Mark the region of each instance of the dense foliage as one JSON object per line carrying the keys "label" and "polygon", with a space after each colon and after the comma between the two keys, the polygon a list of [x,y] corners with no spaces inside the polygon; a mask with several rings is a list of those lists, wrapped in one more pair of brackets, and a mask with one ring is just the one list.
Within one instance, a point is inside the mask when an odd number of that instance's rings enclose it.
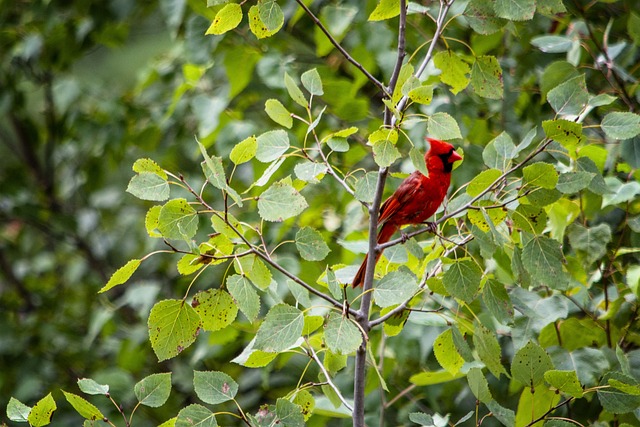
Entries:
{"label": "dense foliage", "polygon": [[[640,337],[639,330],[640,172],[640,15],[634,1],[526,0],[404,2],[399,0],[325,2],[260,0],[246,2],[165,0],[144,6],[131,2],[96,3],[80,0],[63,4],[2,3],[0,53],[2,168],[0,267],[2,272],[0,332],[0,404],[11,422],[76,424],[147,425],[456,425],[640,425]],[[411,170],[423,170],[426,135],[452,142],[465,159],[453,172],[452,187],[433,236],[426,227],[410,227],[390,243],[362,290],[349,287],[364,253],[374,250],[378,206]]]}

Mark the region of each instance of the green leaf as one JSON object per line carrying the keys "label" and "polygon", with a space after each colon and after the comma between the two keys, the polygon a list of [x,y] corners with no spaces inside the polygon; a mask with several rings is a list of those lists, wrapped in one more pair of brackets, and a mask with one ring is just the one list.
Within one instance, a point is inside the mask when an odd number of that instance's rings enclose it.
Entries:
{"label": "green leaf", "polygon": [[553,365],[549,356],[543,348],[532,342],[528,342],[525,346],[518,350],[513,359],[511,367],[511,373],[514,378],[526,387],[536,387],[544,381],[544,373],[553,369]]}
{"label": "green leaf", "polygon": [[558,190],[554,189],[546,189],[537,187],[539,188],[536,188],[524,198],[521,200],[525,203],[528,203],[535,206],[547,206],[553,203],[561,198],[562,194]]}
{"label": "green leaf", "polygon": [[160,238],[163,236],[157,231],[159,214],[162,206],[157,205],[153,205],[148,211],[145,217],[145,228],[149,236],[153,238]]}
{"label": "green leaf", "polygon": [[618,380],[614,379],[609,379],[609,384],[613,387],[627,394],[636,396],[640,396],[640,385],[636,384],[628,384]]}
{"label": "green leaf", "polygon": [[102,287],[97,293],[102,293],[107,291],[115,286],[123,284],[129,280],[129,279],[137,269],[141,263],[141,260],[137,259],[133,259],[128,261],[125,265],[114,272],[105,286]]}
{"label": "green leaf", "polygon": [[324,330],[324,340],[327,346],[333,353],[346,355],[354,353],[362,343],[362,335],[359,328],[354,325],[353,321],[337,312],[330,311]]}
{"label": "green leaf", "polygon": [[27,422],[31,408],[18,400],[12,397],[11,397],[8,403],[6,410],[7,416],[11,421],[20,422]]}
{"label": "green leaf", "polygon": [[549,16],[566,12],[566,8],[562,2],[562,0],[537,0],[536,6],[538,13]]}
{"label": "green leaf", "polygon": [[564,393],[576,398],[581,398],[583,395],[583,390],[575,371],[550,370],[544,373],[544,379],[548,384]]}
{"label": "green leaf", "polygon": [[[614,414],[622,414],[634,411],[640,406],[640,396],[636,395],[630,395],[619,389],[610,387],[611,388],[598,388],[597,395],[599,400],[605,410]],[[609,385],[611,380],[616,380],[624,384],[635,386],[639,384],[635,379],[622,373],[613,371],[605,374],[600,382],[601,386]]]}
{"label": "green leaf", "polygon": [[257,350],[274,353],[279,353],[293,346],[301,336],[304,323],[304,317],[302,312],[296,308],[285,304],[278,304],[270,309],[257,332],[254,345]]}
{"label": "green leaf", "polygon": [[506,208],[483,209],[482,206],[492,206],[494,203],[488,200],[482,200],[478,202],[480,209],[471,209],[467,211],[467,216],[470,222],[484,232],[487,232],[495,228],[495,226],[500,224],[506,218],[507,214]]}
{"label": "green leaf", "polygon": [[433,426],[435,427],[436,425],[433,420],[432,416],[421,412],[414,412],[409,414],[409,419],[414,423],[418,424],[422,426],[430,427]]}
{"label": "green leaf", "polygon": [[[542,418],[548,413],[548,409],[554,407],[558,402],[560,398],[560,394],[546,387],[541,387],[534,389],[529,387],[525,387],[520,395],[520,399],[518,400],[515,421],[511,426],[525,426],[531,424],[533,420]],[[548,421],[544,423],[546,427]]]}
{"label": "green leaf", "polygon": [[308,207],[306,200],[296,189],[286,182],[280,181],[273,184],[264,192],[259,196],[258,203],[258,212],[261,218],[267,221],[274,222],[281,222],[286,219],[297,216]]}
{"label": "green leaf", "polygon": [[320,96],[324,94],[322,82],[319,74],[317,70],[314,68],[305,72],[301,76],[301,80],[302,84],[307,90],[311,94],[316,96]]}
{"label": "green leaf", "polygon": [[109,390],[109,386],[98,383],[92,379],[86,378],[78,379],[77,383],[81,391],[86,394],[95,395],[104,395],[108,394]]}
{"label": "green leaf", "polygon": [[[303,330],[302,334],[306,336],[311,334],[323,325],[324,319],[322,316],[308,315],[304,319],[304,323]],[[301,285],[297,284],[298,288],[304,289]]]}
{"label": "green leaf", "polygon": [[131,178],[126,191],[138,198],[142,200],[157,201],[162,201],[167,200],[170,196],[170,189],[167,180],[156,174],[151,172],[142,172]]}
{"label": "green leaf", "polygon": [[210,410],[203,406],[198,404],[192,404],[180,410],[175,422],[175,427],[217,427],[218,425],[214,415]]}
{"label": "green leaf", "polygon": [[201,327],[201,321],[199,316],[192,307],[181,300],[164,300],[155,304],[151,310],[148,320],[148,326],[151,345],[160,362],[161,361],[174,357],[194,342]]}
{"label": "green leaf", "polygon": [[348,356],[334,353],[330,350],[327,350],[324,354],[323,364],[328,371],[332,376],[347,366]]}
{"label": "green leaf", "polygon": [[298,104],[303,107],[307,107],[308,103],[303,93],[297,85],[291,76],[285,72],[284,81],[286,87],[290,97]]}
{"label": "green leaf", "polygon": [[414,275],[404,268],[400,270],[394,271],[389,273],[382,278],[374,289],[374,298],[377,306],[384,308],[399,304],[411,298],[419,289]]}
{"label": "green leaf", "polygon": [[253,339],[240,355],[235,358],[231,360],[231,362],[239,364],[243,366],[253,368],[257,368],[266,366],[278,356],[278,353],[269,353],[259,350],[254,350],[255,339]]}
{"label": "green leaf", "polygon": [[373,146],[373,153],[375,162],[381,167],[389,167],[395,160],[401,156],[395,145],[390,139],[385,139],[380,142],[375,143]]}
{"label": "green leaf", "polygon": [[612,239],[612,232],[610,226],[604,222],[596,226],[588,228],[576,223],[570,226],[568,230],[568,237],[572,247],[583,252],[588,263],[592,263],[602,258],[606,252],[606,246]]}
{"label": "green leaf", "polygon": [[422,85],[414,88],[409,91],[407,95],[413,102],[424,105],[428,105],[431,103],[433,96],[433,86],[427,85]]}
{"label": "green leaf", "polygon": [[636,13],[635,11],[631,11],[627,23],[627,32],[633,41],[636,46],[640,46],[640,14]]}
{"label": "green leaf", "polygon": [[486,403],[487,408],[491,411],[492,415],[498,420],[506,427],[511,427],[515,425],[515,414],[513,410],[505,408],[500,405],[494,400]]}
{"label": "green leaf", "polygon": [[166,421],[158,426],[159,427],[175,427],[177,419],[177,416]]}
{"label": "green leaf", "polygon": [[562,253],[559,242],[553,239],[543,236],[535,236],[525,244],[522,253],[522,263],[534,282],[542,286],[547,286],[551,288],[560,290],[564,289],[568,283],[568,279],[567,275],[562,268]]}
{"label": "green leaf", "polygon": [[439,112],[429,116],[427,124],[427,131],[430,136],[437,139],[448,140],[462,138],[461,132],[455,119],[447,113]]}
{"label": "green leaf", "polygon": [[[469,82],[467,75],[470,71],[468,64],[461,59],[456,53],[450,50],[438,52],[433,58],[433,62],[435,66],[442,71],[440,78],[442,82],[450,86],[451,92],[455,95],[465,88]],[[434,138],[443,139],[441,137],[433,135],[433,133],[429,132]]]}
{"label": "green leaf", "polygon": [[217,331],[231,324],[237,316],[238,308],[231,296],[226,291],[219,289],[208,289],[210,290],[200,291],[194,296],[191,304],[200,317],[203,329],[209,331]]}
{"label": "green leaf", "polygon": [[589,100],[589,95],[587,91],[584,73],[583,74],[568,80],[549,91],[547,95],[547,100],[557,114],[568,115],[578,115],[587,107]]}
{"label": "green leaf", "polygon": [[144,378],[135,385],[134,392],[138,401],[143,405],[151,407],[160,407],[168,400],[171,390],[171,372],[159,373],[150,375]]}
{"label": "green leaf", "polygon": [[328,169],[326,165],[322,163],[307,160],[303,160],[302,162],[297,164],[294,168],[295,173],[298,178],[306,182],[313,183],[317,183],[323,178],[326,173]]}
{"label": "green leaf", "polygon": [[[543,102],[545,100],[549,91],[560,84],[580,75],[575,66],[566,61],[554,61],[545,68],[540,80],[540,88]],[[532,44],[544,51],[550,50],[552,51],[557,50],[564,52],[568,51],[573,45],[573,40],[565,36],[541,36],[532,38]]]}
{"label": "green leaf", "polygon": [[379,21],[388,19],[396,17],[400,14],[400,0],[379,0],[379,1],[375,8],[369,16],[367,21]]}
{"label": "green leaf", "polygon": [[511,301],[503,284],[496,280],[488,280],[482,291],[483,300],[489,311],[500,323],[509,324],[513,321],[514,311]]}
{"label": "green leaf", "polygon": [[280,422],[276,424],[285,427],[304,427],[305,425],[302,409],[300,406],[286,399],[278,398],[276,402],[276,415],[279,421]]}
{"label": "green leaf", "polygon": [[554,166],[548,163],[539,162],[526,166],[523,170],[524,185],[530,185],[537,186],[548,189],[555,189],[558,179],[558,174],[555,169]]}
{"label": "green leaf", "polygon": [[372,203],[374,196],[377,182],[378,172],[368,172],[361,178],[356,182],[355,187],[355,198],[363,202]]}
{"label": "green leaf", "polygon": [[453,375],[456,375],[465,362],[458,352],[454,343],[452,331],[451,329],[446,329],[434,340],[433,347],[434,354],[440,366]]}
{"label": "green leaf", "polygon": [[228,375],[222,372],[214,371],[194,371],[194,378],[193,382],[195,392],[200,399],[206,403],[213,404],[219,404],[230,400],[234,398],[238,391],[238,384]]}
{"label": "green leaf", "polygon": [[604,179],[609,192],[603,195],[602,203],[602,207],[613,206],[633,200],[637,194],[640,194],[640,183],[634,180],[629,182],[623,183],[616,177],[608,177]]}
{"label": "green leaf", "polygon": [[277,159],[289,149],[290,144],[288,135],[286,131],[280,129],[278,130],[269,131],[262,134],[257,137],[257,145],[256,157],[260,162],[267,163]]}
{"label": "green leaf", "polygon": [[629,112],[611,112],[605,116],[600,126],[607,136],[613,139],[630,139],[640,134],[640,115]]}
{"label": "green leaf", "polygon": [[283,26],[284,20],[284,15],[281,9],[276,0],[266,0],[264,1],[258,2],[259,11],[259,15],[260,19],[266,28],[268,32],[276,32]]}
{"label": "green leaf", "polygon": [[517,156],[516,148],[510,136],[505,132],[503,132],[492,140],[487,145],[484,149],[482,155],[484,162],[489,168],[501,170],[506,170],[510,164],[512,159]]}
{"label": "green leaf", "polygon": [[328,265],[325,270],[326,282],[330,292],[334,298],[338,299],[342,297],[342,291],[339,283],[336,276],[335,272]]}
{"label": "green leaf", "polygon": [[412,147],[409,154],[412,163],[415,168],[421,173],[426,176],[430,175],[429,174],[426,165],[424,153],[422,153],[417,147]]}
{"label": "green leaf", "polygon": [[480,287],[480,283],[483,275],[482,270],[474,260],[470,258],[458,259],[452,264],[449,267],[442,277],[443,283],[447,291],[451,295],[468,303],[472,302],[475,298]]}
{"label": "green leaf", "polygon": [[190,239],[195,236],[198,229],[198,216],[196,211],[184,198],[169,200],[160,210],[158,218],[158,229],[166,239]]}
{"label": "green leaf", "polygon": [[574,146],[578,144],[582,136],[582,124],[561,119],[556,120],[551,120],[543,121],[542,124],[543,129],[547,138],[551,139],[561,144],[566,147],[569,146]]}
{"label": "green leaf", "polygon": [[223,34],[237,27],[240,23],[243,17],[241,5],[237,3],[227,3],[224,7],[217,12],[213,21],[207,30],[205,34],[208,35],[210,34],[217,35]]}
{"label": "green leaf", "polygon": [[[300,305],[304,307],[311,308],[312,304],[309,296],[309,292],[303,286],[296,282],[290,279],[287,279],[287,285],[296,302],[296,306]],[[306,322],[308,316],[304,318]],[[303,326],[303,336],[305,331]]]}
{"label": "green leaf", "polygon": [[536,9],[536,4],[535,0],[496,0],[494,4],[494,8],[497,16],[512,21],[523,21],[532,19]]}
{"label": "green leaf", "polygon": [[156,162],[151,159],[147,158],[140,158],[134,162],[132,169],[138,174],[146,172],[156,174],[164,180],[168,180],[168,175]]}
{"label": "green leaf", "polygon": [[237,272],[247,276],[255,286],[262,290],[266,290],[271,284],[272,276],[270,271],[259,257],[255,255],[248,255],[234,260],[234,265]]}
{"label": "green leaf", "polygon": [[504,367],[501,363],[501,348],[494,334],[488,329],[478,323],[476,323],[473,336],[473,343],[479,358],[496,378],[500,378],[500,374],[508,375]]}
{"label": "green leaf", "polygon": [[[258,3],[258,5],[251,6],[249,10],[248,16],[249,24],[250,31],[259,39],[266,38],[271,36],[275,34],[280,29],[278,28],[270,30],[267,26],[262,20],[261,16],[263,11],[267,10],[266,8],[259,6],[264,3]],[[272,0],[268,0],[270,4],[275,2]],[[274,24],[274,21],[270,21],[270,24]],[[274,15],[275,19],[278,17]],[[266,11],[265,14],[269,14]],[[282,20],[282,24],[285,22]]]}
{"label": "green leaf", "polygon": [[50,392],[35,404],[31,409],[28,415],[27,419],[30,425],[34,427],[41,427],[50,424],[54,412],[57,408],[56,404]]}
{"label": "green leaf", "polygon": [[476,197],[488,188],[502,175],[501,171],[497,169],[489,169],[482,172],[475,176],[467,186],[466,193],[473,197]]}
{"label": "green leaf", "polygon": [[496,56],[479,56],[473,64],[471,72],[471,83],[476,94],[485,98],[494,99],[502,99],[503,93],[502,70]]}
{"label": "green leaf", "polygon": [[425,386],[444,383],[449,382],[465,376],[461,373],[454,375],[444,370],[440,371],[434,371],[422,372],[412,375],[409,380],[411,383],[417,386]]}
{"label": "green leaf", "polygon": [[469,370],[467,374],[467,379],[469,387],[476,398],[483,403],[487,403],[493,400],[493,398],[489,389],[487,380],[486,379],[480,368],[474,367]]}
{"label": "green leaf", "polygon": [[304,421],[307,421],[311,416],[315,407],[315,400],[313,396],[309,391],[305,390],[299,390],[296,394],[293,400],[293,403],[300,406]]}
{"label": "green leaf", "polygon": [[506,20],[497,17],[494,10],[493,2],[488,2],[485,0],[472,0],[467,4],[464,15],[471,28],[476,32],[483,35],[487,35],[495,33],[499,31],[507,24]]}
{"label": "green leaf", "polygon": [[547,223],[547,215],[545,210],[541,207],[530,205],[520,204],[515,211],[511,211],[511,217],[515,226],[526,232],[534,234],[541,234],[546,227]]}
{"label": "green leaf", "polygon": [[203,171],[209,183],[215,187],[228,193],[241,208],[243,204],[242,200],[237,192],[227,184],[224,168],[222,162],[222,158],[214,156],[213,157],[209,156],[204,145],[198,141],[199,148],[204,159]]}
{"label": "green leaf", "polygon": [[576,172],[569,172],[560,174],[556,188],[561,192],[565,194],[574,194],[588,187],[595,175],[594,173],[583,171],[578,171]]}
{"label": "green leaf", "polygon": [[292,127],[293,123],[292,115],[284,106],[279,100],[275,99],[268,99],[265,103],[265,110],[268,116],[275,122],[289,129]]}
{"label": "green leaf", "polygon": [[246,277],[239,275],[232,275],[227,278],[226,285],[231,295],[237,303],[238,307],[244,314],[250,322],[254,322],[260,310],[260,300],[259,295]]}
{"label": "green leaf", "polygon": [[98,408],[80,396],[62,390],[63,393],[66,399],[76,411],[79,415],[88,420],[103,420],[105,417]]}
{"label": "green leaf", "polygon": [[[403,310],[400,314],[392,316],[384,322],[383,327],[385,334],[390,337],[398,335],[403,329],[409,317],[410,312],[407,310]],[[381,310],[381,316],[387,314],[394,307],[392,306]]]}
{"label": "green leaf", "polygon": [[303,227],[296,233],[295,242],[297,248],[302,258],[308,261],[321,261],[329,254],[330,250],[329,248],[318,231],[310,227]]}
{"label": "green leaf", "polygon": [[621,146],[621,150],[620,154],[621,160],[627,163],[631,166],[636,169],[640,168],[640,137],[634,137],[634,138],[623,141]]}

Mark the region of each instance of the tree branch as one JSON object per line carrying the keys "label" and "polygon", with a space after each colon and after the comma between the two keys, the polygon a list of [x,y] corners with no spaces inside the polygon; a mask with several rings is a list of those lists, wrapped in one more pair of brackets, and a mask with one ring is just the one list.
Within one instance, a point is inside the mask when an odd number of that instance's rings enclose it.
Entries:
{"label": "tree branch", "polygon": [[366,76],[368,80],[381,90],[382,92],[386,93],[386,87],[379,81],[345,50],[335,38],[330,33],[326,27],[321,22],[317,16],[306,6],[302,0],[295,0],[305,12],[312,20],[317,27],[326,35],[329,40],[345,58],[349,62],[355,66],[360,72]]}

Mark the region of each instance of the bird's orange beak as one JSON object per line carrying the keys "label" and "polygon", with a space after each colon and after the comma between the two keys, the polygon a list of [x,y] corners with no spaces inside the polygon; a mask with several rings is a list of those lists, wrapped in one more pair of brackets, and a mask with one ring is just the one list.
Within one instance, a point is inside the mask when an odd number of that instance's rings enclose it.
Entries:
{"label": "bird's orange beak", "polygon": [[464,159],[454,150],[450,156],[449,159],[449,163],[453,163],[455,162]]}

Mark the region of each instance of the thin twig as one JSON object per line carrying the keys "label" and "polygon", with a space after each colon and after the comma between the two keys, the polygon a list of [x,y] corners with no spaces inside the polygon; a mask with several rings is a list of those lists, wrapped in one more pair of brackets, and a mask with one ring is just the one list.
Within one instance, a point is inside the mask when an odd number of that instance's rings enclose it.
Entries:
{"label": "thin twig", "polygon": [[[392,96],[395,91],[406,53],[405,47],[406,45],[406,15],[407,9],[405,0],[400,0],[400,9],[398,39],[398,43],[396,63],[389,82],[388,93]],[[384,122],[391,124],[391,116],[392,114],[389,107],[385,107],[385,113]]]}
{"label": "thin twig", "polygon": [[[414,74],[416,78],[420,77],[433,57],[433,53],[437,41],[440,37],[444,29],[445,19],[451,6],[452,6],[455,0],[441,0],[441,5],[436,22],[436,28],[433,37],[426,54],[422,62]],[[409,99],[408,95],[404,95],[400,100],[396,106],[396,109],[400,112],[402,112],[406,106]],[[395,125],[397,119],[394,115],[391,119],[391,128]]]}
{"label": "thin twig", "polygon": [[349,411],[353,413],[353,406],[350,405],[343,396],[341,392],[337,386],[333,382],[323,363],[319,359],[311,344],[305,339],[308,347],[308,352],[309,356],[313,358],[324,375],[326,379],[328,384],[336,393],[343,404]]}
{"label": "thin twig", "polygon": [[565,405],[566,405],[575,399],[574,397],[571,397],[554,406],[548,410],[542,415],[536,419],[525,425],[527,426],[524,427],[529,427],[534,425],[540,421],[544,420],[548,415],[557,409]]}
{"label": "thin twig", "polygon": [[361,64],[350,55],[331,34],[325,26],[321,22],[317,16],[310,10],[302,0],[295,0],[305,12],[312,20],[317,27],[326,35],[329,40],[345,58],[348,61],[352,64],[362,73],[366,76],[368,80],[386,94],[386,87],[378,80]]}

